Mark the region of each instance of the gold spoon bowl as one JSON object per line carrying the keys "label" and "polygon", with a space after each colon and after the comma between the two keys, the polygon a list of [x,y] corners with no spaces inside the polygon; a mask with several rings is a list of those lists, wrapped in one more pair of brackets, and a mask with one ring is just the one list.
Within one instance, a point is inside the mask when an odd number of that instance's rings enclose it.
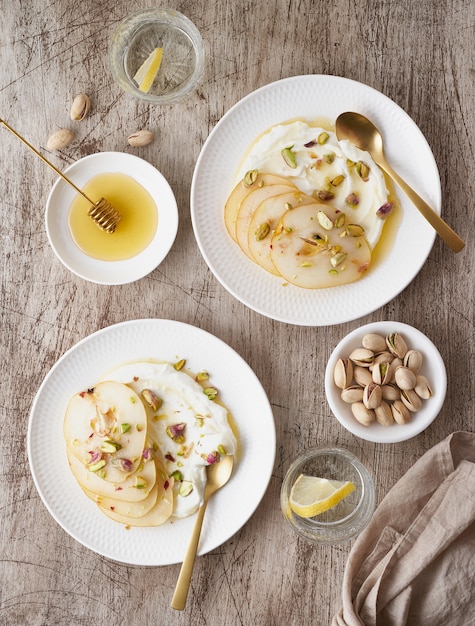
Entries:
{"label": "gold spoon bowl", "polygon": [[439,215],[396,173],[388,163],[385,156],[383,146],[383,139],[380,132],[371,121],[361,114],[353,112],[346,112],[339,115],[335,124],[336,134],[339,140],[347,139],[360,149],[369,152],[376,164],[394,180],[424,217],[453,251],[458,252],[464,248],[465,243]]}

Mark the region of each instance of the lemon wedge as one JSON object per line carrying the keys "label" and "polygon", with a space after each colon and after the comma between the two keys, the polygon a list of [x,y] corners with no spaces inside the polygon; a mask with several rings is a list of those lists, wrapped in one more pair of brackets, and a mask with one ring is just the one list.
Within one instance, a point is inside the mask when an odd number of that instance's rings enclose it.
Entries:
{"label": "lemon wedge", "polygon": [[154,80],[157,75],[161,65],[163,53],[163,49],[156,47],[150,54],[140,67],[134,76],[134,78],[140,90],[146,93],[150,90]]}
{"label": "lemon wedge", "polygon": [[301,517],[306,518],[313,517],[335,506],[355,489],[355,485],[349,481],[338,481],[301,474],[294,483],[291,490],[289,500],[290,507],[294,513]]}

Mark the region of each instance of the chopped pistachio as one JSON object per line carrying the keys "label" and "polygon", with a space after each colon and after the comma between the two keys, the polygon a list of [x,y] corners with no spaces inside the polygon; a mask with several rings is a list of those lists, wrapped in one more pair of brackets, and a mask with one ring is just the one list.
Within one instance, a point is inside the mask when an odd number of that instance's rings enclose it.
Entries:
{"label": "chopped pistachio", "polygon": [[254,170],[249,170],[245,175],[243,180],[244,184],[244,185],[248,187],[253,185],[257,179],[258,174],[258,170],[256,169],[252,169]]}
{"label": "chopped pistachio", "polygon": [[216,389],[212,387],[208,387],[204,389],[205,396],[206,395],[210,400],[214,400],[218,394],[217,389]]}
{"label": "chopped pistachio", "polygon": [[358,161],[356,165],[356,170],[359,176],[365,181],[369,180],[368,179],[370,169],[368,165],[367,165],[362,161]]}
{"label": "chopped pistachio", "polygon": [[356,192],[350,192],[345,199],[345,203],[353,207],[356,207],[359,203],[359,194]]}
{"label": "chopped pistachio", "polygon": [[143,389],[141,393],[142,396],[149,406],[155,411],[159,409],[162,404],[162,399],[156,395],[154,391],[150,389]]}
{"label": "chopped pistachio", "polygon": [[186,362],[186,360],[185,359],[181,359],[174,364],[174,368],[178,371],[180,371],[184,366]]}
{"label": "chopped pistachio", "polygon": [[321,133],[320,134],[317,140],[319,145],[324,145],[329,139],[329,134],[325,131]]}
{"label": "chopped pistachio", "polygon": [[336,196],[335,195],[331,190],[324,189],[314,191],[313,195],[315,198],[323,201],[327,201],[332,199]]}
{"label": "chopped pistachio", "polygon": [[189,495],[193,490],[193,484],[189,481],[183,481],[180,485],[178,493],[182,496],[185,497]]}
{"label": "chopped pistachio", "polygon": [[119,443],[109,439],[104,439],[100,447],[101,451],[106,453],[110,453],[111,454],[117,451],[122,447]]}
{"label": "chopped pistachio", "polygon": [[121,423],[120,428],[121,433],[124,434],[130,430],[131,426],[130,424],[126,423]]}
{"label": "chopped pistachio", "polygon": [[270,231],[270,226],[268,222],[265,222],[262,224],[256,229],[255,234],[256,241],[261,241],[266,238]]}
{"label": "chopped pistachio", "polygon": [[339,174],[341,175],[337,175],[334,179],[331,180],[331,185],[334,187],[338,186],[342,183],[345,178],[346,177],[342,174]]}
{"label": "chopped pistachio", "polygon": [[317,219],[321,227],[328,231],[332,230],[334,226],[333,222],[327,215],[324,211],[320,210],[317,213]]}
{"label": "chopped pistachio", "polygon": [[297,168],[296,154],[292,151],[293,146],[292,144],[292,146],[282,149],[281,154],[283,158],[287,165],[293,169]]}
{"label": "chopped pistachio", "polygon": [[103,468],[106,464],[106,460],[105,459],[101,459],[96,462],[88,465],[88,467],[89,471],[96,472]]}
{"label": "chopped pistachio", "polygon": [[221,444],[219,444],[217,448],[217,450],[221,456],[225,456],[226,455],[226,451],[223,445]]}
{"label": "chopped pistachio", "polygon": [[201,382],[209,379],[209,375],[208,372],[203,370],[203,371],[197,373],[196,378],[197,382]]}
{"label": "chopped pistachio", "polygon": [[142,489],[146,488],[147,484],[147,482],[144,478],[140,476],[136,476],[135,481],[134,487],[138,489]]}

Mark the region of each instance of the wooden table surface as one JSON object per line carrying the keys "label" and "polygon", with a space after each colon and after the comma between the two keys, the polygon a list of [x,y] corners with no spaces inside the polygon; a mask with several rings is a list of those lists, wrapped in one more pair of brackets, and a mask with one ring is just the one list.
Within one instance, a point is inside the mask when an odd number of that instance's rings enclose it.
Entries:
{"label": "wooden table surface", "polygon": [[[54,0],[0,0],[2,27],[0,33],[0,115],[62,169],[85,155],[105,151],[124,151],[144,158],[164,173],[177,197],[180,221],[177,239],[165,261],[146,278],[124,286],[98,286],[74,276],[55,258],[44,229],[44,206],[55,175],[5,130],[1,131],[1,357],[0,624],[23,625],[141,624],[254,626],[328,624],[340,605],[343,571],[351,545],[318,547],[298,538],[284,521],[279,508],[279,493],[284,473],[297,454],[316,444],[339,444],[358,454],[374,475],[378,502],[424,452],[455,430],[474,430],[474,275],[475,50],[473,44],[475,4],[469,0],[398,0],[276,0],[255,3],[248,0],[169,0],[168,5],[188,15],[202,32],[206,51],[206,73],[200,88],[183,102],[163,108],[146,105],[124,94],[113,81],[107,62],[108,37],[123,17],[147,4],[138,0]],[[277,79],[310,73],[341,75],[369,85],[391,98],[411,116],[426,137],[440,169],[443,216],[467,242],[465,250],[455,255],[437,238],[424,266],[408,287],[387,304],[366,317],[332,327],[304,327],[274,321],[247,308],[223,288],[203,261],[193,234],[189,206],[190,184],[195,163],[206,137],[229,108],[253,90]],[[211,332],[237,351],[256,373],[268,395],[275,416],[277,443],[275,467],[263,500],[247,524],[222,546],[197,560],[186,610],[180,614],[169,607],[180,565],[148,568],[121,564],[95,554],[70,537],[51,517],[35,489],[27,458],[27,427],[30,408],[41,382],[58,358],[88,334],[119,321],[150,317],[183,321]],[[333,347],[348,332],[364,323],[386,319],[410,323],[428,335],[439,349],[448,369],[448,394],[439,417],[425,432],[407,442],[390,445],[364,442],[343,429],[331,415],[323,387],[324,365]],[[46,139],[55,128],[71,125],[69,109],[73,95],[83,91],[92,96],[91,114],[77,129],[76,141],[58,153],[46,150]],[[127,146],[126,137],[138,128],[151,128],[158,137],[150,146],[138,149]]]}

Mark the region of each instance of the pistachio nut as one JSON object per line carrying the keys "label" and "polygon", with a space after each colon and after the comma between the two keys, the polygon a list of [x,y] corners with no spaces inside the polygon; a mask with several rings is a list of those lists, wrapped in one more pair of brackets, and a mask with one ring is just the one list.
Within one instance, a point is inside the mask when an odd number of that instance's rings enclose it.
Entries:
{"label": "pistachio nut", "polygon": [[130,135],[127,140],[129,145],[135,147],[143,147],[149,145],[153,141],[154,137],[154,133],[151,131],[146,129],[142,129],[135,132]]}
{"label": "pistachio nut", "polygon": [[71,119],[77,121],[82,121],[87,115],[90,109],[91,102],[89,96],[84,93],[79,93],[74,99],[72,103],[70,114]]}
{"label": "pistachio nut", "polygon": [[372,375],[368,368],[359,366],[355,366],[353,369],[353,376],[356,383],[361,386],[364,387],[372,382]]}
{"label": "pistachio nut", "polygon": [[73,141],[74,137],[74,132],[68,129],[61,128],[51,134],[47,142],[47,148],[50,150],[59,150],[67,146]]}
{"label": "pistachio nut", "polygon": [[382,401],[380,405],[374,409],[376,420],[378,423],[384,426],[389,426],[394,423],[394,419],[391,407],[386,401]]}
{"label": "pistachio nut", "polygon": [[425,399],[429,399],[433,395],[433,391],[427,378],[421,374],[416,377],[416,382],[414,390],[420,398]]}
{"label": "pistachio nut", "polygon": [[356,402],[351,405],[351,410],[353,414],[357,421],[366,426],[369,425],[375,421],[375,414],[373,410],[369,409],[361,402]]}
{"label": "pistachio nut", "polygon": [[422,406],[422,400],[413,389],[408,390],[401,390],[401,400],[410,412],[416,412],[420,410]]}
{"label": "pistachio nut", "polygon": [[382,396],[383,400],[394,401],[400,399],[400,390],[392,383],[382,385]]}
{"label": "pistachio nut", "polygon": [[403,362],[402,359],[398,358],[394,358],[392,362],[391,363],[391,377],[390,381],[391,383],[395,383],[395,372],[397,368],[403,366]]}
{"label": "pistachio nut", "polygon": [[375,355],[372,351],[365,348],[357,348],[352,351],[349,357],[353,363],[361,367],[369,367],[373,363]]}
{"label": "pistachio nut", "polygon": [[409,411],[405,405],[401,400],[397,400],[392,403],[391,408],[394,420],[398,424],[403,425],[410,421],[411,417]]}
{"label": "pistachio nut", "polygon": [[372,371],[372,378],[373,382],[379,385],[386,385],[390,381],[392,374],[391,365],[387,362],[379,362],[373,366]]}
{"label": "pistachio nut", "polygon": [[256,181],[258,176],[258,171],[257,169],[253,169],[246,172],[245,176],[244,174],[243,182],[246,187],[252,186]]}
{"label": "pistachio nut", "polygon": [[334,381],[337,387],[341,389],[345,389],[350,385],[353,378],[353,366],[352,362],[348,359],[339,359],[336,364],[334,370]]}
{"label": "pistachio nut", "polygon": [[375,333],[368,333],[363,337],[362,342],[362,346],[376,353],[380,353],[381,352],[386,351],[387,347],[385,337]]}
{"label": "pistachio nut", "polygon": [[334,225],[333,221],[329,218],[325,212],[321,210],[317,211],[317,220],[322,228],[323,228],[328,231],[333,229]]}
{"label": "pistachio nut", "polygon": [[380,405],[382,401],[382,393],[381,386],[372,382],[365,386],[363,393],[363,402],[367,409],[374,409]]}
{"label": "pistachio nut", "polygon": [[153,390],[149,389],[143,389],[141,393],[142,396],[149,406],[155,411],[159,409],[162,404],[162,400]]}
{"label": "pistachio nut", "polygon": [[408,368],[404,366],[399,366],[395,371],[394,376],[396,385],[402,390],[412,390],[416,383],[416,375]]}
{"label": "pistachio nut", "polygon": [[361,402],[363,399],[363,395],[364,391],[362,386],[356,385],[351,385],[341,391],[341,399],[346,403],[351,404],[357,402]]}
{"label": "pistachio nut", "polygon": [[270,225],[268,222],[264,222],[256,229],[255,234],[256,241],[261,241],[266,238],[270,231]]}
{"label": "pistachio nut", "polygon": [[372,365],[370,369],[375,366],[381,363],[386,363],[390,364],[393,362],[394,358],[392,354],[391,353],[387,351],[383,351],[376,355]]}
{"label": "pistachio nut", "polygon": [[386,340],[387,345],[391,353],[395,356],[402,359],[405,355],[407,351],[407,345],[403,337],[398,333],[391,333],[387,335]]}
{"label": "pistachio nut", "polygon": [[422,365],[423,360],[423,356],[421,352],[415,349],[407,350],[406,356],[405,354],[403,361],[404,366],[408,368],[417,375]]}

